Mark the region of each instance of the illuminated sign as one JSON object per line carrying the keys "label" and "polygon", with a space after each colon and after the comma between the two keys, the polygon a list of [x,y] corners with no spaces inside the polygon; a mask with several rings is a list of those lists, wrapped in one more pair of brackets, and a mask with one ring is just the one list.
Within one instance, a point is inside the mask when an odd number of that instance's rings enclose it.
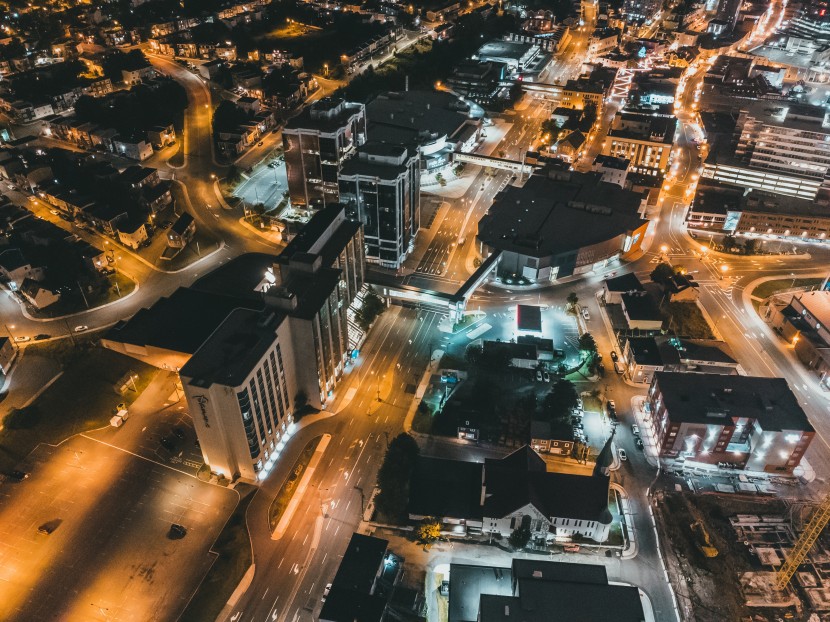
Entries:
{"label": "illuminated sign", "polygon": [[203,421],[206,428],[210,428],[210,425],[207,413],[207,405],[209,401],[207,397],[203,395],[195,395],[194,398],[198,404]]}

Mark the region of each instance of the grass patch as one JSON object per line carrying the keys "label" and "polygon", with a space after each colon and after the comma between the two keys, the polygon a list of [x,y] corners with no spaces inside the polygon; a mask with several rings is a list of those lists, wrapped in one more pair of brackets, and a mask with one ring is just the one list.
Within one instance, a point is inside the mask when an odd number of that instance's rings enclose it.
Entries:
{"label": "grass patch", "polygon": [[622,532],[622,526],[620,522],[615,522],[611,524],[609,531],[609,535],[607,539],[604,543],[609,546],[620,546],[624,545],[624,540]]}
{"label": "grass patch", "polygon": [[289,476],[283,484],[269,507],[269,525],[272,533],[284,513],[295,491],[297,486],[305,471],[322,437],[322,435],[311,440],[305,447],[295,463]]}
{"label": "grass patch", "polygon": [[224,527],[212,549],[218,557],[180,618],[180,622],[202,622],[216,619],[229,598],[252,563],[251,545],[245,519],[246,512],[258,488],[245,484],[239,484],[236,489],[240,495],[240,501]]}
{"label": "grass patch", "polygon": [[599,398],[591,396],[587,396],[582,398],[583,402],[583,410],[586,412],[595,412],[602,413],[603,411],[601,402]]}
{"label": "grass patch", "polygon": [[[34,347],[38,353],[56,356],[64,365],[64,374],[27,408],[14,410],[5,417],[0,435],[0,471],[11,471],[40,443],[56,444],[75,434],[107,425],[114,409],[120,402],[132,403],[149,383],[157,372],[155,368],[110,350],[88,344],[67,349],[66,340],[59,344],[39,344]],[[123,396],[115,387],[128,373],[136,374],[134,391],[132,382]]]}
{"label": "grass patch", "polygon": [[780,291],[795,288],[804,288],[809,289],[819,285],[823,282],[823,278],[796,278],[795,280],[791,279],[783,279],[767,281],[757,286],[750,295],[763,299],[765,299]]}
{"label": "grass patch", "polygon": [[670,302],[667,307],[666,312],[666,327],[670,326],[672,331],[679,336],[695,339],[714,339],[714,333],[696,303],[692,302]]}

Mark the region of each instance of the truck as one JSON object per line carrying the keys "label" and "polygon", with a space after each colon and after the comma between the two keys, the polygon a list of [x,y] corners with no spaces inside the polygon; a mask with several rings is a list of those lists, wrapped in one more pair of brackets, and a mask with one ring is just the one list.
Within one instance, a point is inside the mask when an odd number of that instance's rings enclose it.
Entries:
{"label": "truck", "polygon": [[117,428],[123,425],[124,421],[122,418],[116,415],[117,416],[113,416],[110,420],[110,425]]}
{"label": "truck", "polygon": [[128,411],[126,408],[122,408],[120,409],[119,409],[115,416],[121,418],[124,422],[128,419],[129,415]]}

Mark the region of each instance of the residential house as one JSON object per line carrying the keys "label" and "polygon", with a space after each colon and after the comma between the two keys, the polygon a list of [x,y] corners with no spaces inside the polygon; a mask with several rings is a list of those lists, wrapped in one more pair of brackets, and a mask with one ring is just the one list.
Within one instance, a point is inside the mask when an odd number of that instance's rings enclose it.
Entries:
{"label": "residential house", "polygon": [[575,448],[575,443],[572,432],[565,426],[556,426],[547,421],[536,420],[532,420],[530,432],[531,439],[530,444],[533,449],[539,453],[548,453],[556,455],[571,456]]}
{"label": "residential house", "polygon": [[44,267],[40,266],[34,266],[25,257],[22,251],[17,248],[8,248],[0,252],[0,276],[8,285],[12,291],[16,291],[25,280],[42,281],[46,275]]}
{"label": "residential house", "polygon": [[641,293],[623,293],[620,297],[623,312],[626,318],[629,329],[634,330],[657,331],[661,330],[663,325],[663,317],[657,304],[650,294],[643,292]]}
{"label": "residential house", "polygon": [[54,304],[60,300],[60,293],[49,288],[37,281],[32,279],[25,279],[22,283],[19,290],[25,299],[34,307],[39,310],[46,308]]}
{"label": "residential house", "polygon": [[140,161],[144,161],[153,155],[153,149],[151,144],[144,139],[132,138],[120,135],[113,138],[113,151],[118,155],[128,158]]}
{"label": "residential house", "polygon": [[624,340],[621,355],[622,363],[631,381],[642,384],[650,384],[657,371],[670,371],[692,373],[738,374],[739,364],[731,355],[729,348],[724,342],[713,340],[696,340],[657,335],[658,336],[630,337]]}
{"label": "residential house", "polygon": [[175,130],[172,124],[165,126],[155,126],[147,130],[147,138],[154,148],[162,148],[174,144],[176,140],[176,135]]}
{"label": "residential house", "polygon": [[135,250],[141,247],[144,242],[148,241],[149,238],[145,221],[141,218],[135,217],[128,217],[119,221],[117,226],[118,238],[121,243]]}
{"label": "residential house", "polygon": [[189,213],[185,212],[178,218],[168,231],[167,238],[167,243],[169,247],[176,248],[183,248],[191,241],[195,234],[196,228],[196,224],[194,219]]}

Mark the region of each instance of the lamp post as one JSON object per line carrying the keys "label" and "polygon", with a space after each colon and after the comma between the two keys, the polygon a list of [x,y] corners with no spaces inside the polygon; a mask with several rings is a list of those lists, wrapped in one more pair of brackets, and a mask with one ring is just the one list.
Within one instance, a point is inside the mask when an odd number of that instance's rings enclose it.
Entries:
{"label": "lamp post", "polygon": [[721,274],[720,275],[720,279],[723,281],[726,274],[729,269],[728,265],[724,264],[723,263],[720,267]]}
{"label": "lamp post", "polygon": [[11,329],[17,328],[14,324],[10,325],[4,323],[4,327],[9,336],[9,338],[13,341],[14,341],[14,337],[11,331]]}

